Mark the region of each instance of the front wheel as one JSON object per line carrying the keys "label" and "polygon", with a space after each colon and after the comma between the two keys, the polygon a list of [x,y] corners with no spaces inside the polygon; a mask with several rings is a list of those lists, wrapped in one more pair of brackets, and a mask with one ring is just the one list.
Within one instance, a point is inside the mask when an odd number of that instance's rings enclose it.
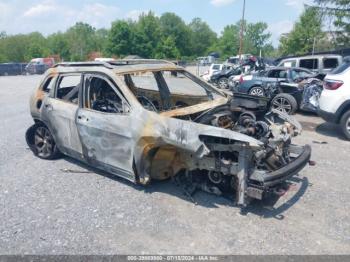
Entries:
{"label": "front wheel", "polygon": [[349,111],[345,112],[341,118],[340,123],[342,131],[345,137],[349,140],[350,140],[350,109]]}
{"label": "front wheel", "polygon": [[298,105],[296,100],[292,95],[284,93],[282,93],[277,95],[272,99],[271,104],[271,109],[274,109],[290,115],[294,114],[298,108]]}

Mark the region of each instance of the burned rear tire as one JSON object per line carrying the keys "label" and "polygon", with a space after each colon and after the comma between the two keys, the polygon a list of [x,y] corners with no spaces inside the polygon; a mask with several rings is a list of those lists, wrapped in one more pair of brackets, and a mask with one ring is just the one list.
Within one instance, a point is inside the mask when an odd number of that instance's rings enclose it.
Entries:
{"label": "burned rear tire", "polygon": [[37,123],[32,126],[27,130],[26,135],[26,140],[29,147],[34,154],[38,157],[43,159],[50,160],[58,158],[60,155],[60,153],[57,147],[53,137],[50,131],[45,125],[41,123]]}
{"label": "burned rear tire", "polygon": [[285,93],[280,93],[273,98],[271,102],[271,109],[273,109],[286,113],[290,115],[293,115],[296,111],[298,109],[298,105],[296,100],[292,95]]}

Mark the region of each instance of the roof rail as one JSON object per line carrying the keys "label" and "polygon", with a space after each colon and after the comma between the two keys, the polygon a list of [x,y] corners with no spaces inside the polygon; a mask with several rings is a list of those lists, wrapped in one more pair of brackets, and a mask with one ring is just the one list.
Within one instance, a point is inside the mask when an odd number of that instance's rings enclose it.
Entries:
{"label": "roof rail", "polygon": [[175,65],[175,63],[166,60],[150,59],[119,59],[121,60],[117,60],[105,62],[99,62],[95,61],[91,62],[64,62],[55,64],[53,67],[60,67],[58,66],[67,67],[78,67],[101,66],[105,67],[109,69],[113,69],[114,67],[113,66],[133,65],[144,64],[166,64]]}
{"label": "roof rail", "polygon": [[146,64],[168,64],[175,65],[174,63],[166,60],[156,59],[118,59],[120,60],[108,61],[109,64],[114,65],[129,65]]}
{"label": "roof rail", "polygon": [[111,69],[113,68],[111,64],[104,62],[65,62],[67,63],[63,62],[62,63],[58,63],[53,66],[54,67],[60,67],[58,66],[66,67],[76,67],[81,66],[85,67],[94,66],[102,66]]}

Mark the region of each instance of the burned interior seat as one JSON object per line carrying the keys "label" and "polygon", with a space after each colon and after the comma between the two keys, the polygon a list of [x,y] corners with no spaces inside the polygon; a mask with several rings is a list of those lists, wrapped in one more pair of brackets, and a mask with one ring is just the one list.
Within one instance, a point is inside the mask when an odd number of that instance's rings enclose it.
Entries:
{"label": "burned interior seat", "polygon": [[122,102],[110,85],[104,80],[100,78],[94,78],[91,80],[90,89],[90,93],[89,95],[91,108],[94,110],[109,113],[121,113],[122,111]]}

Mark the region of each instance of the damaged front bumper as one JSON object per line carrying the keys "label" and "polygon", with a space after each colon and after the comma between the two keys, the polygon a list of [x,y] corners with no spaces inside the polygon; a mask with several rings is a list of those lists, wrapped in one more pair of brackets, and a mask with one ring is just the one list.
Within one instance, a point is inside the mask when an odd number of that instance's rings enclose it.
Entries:
{"label": "damaged front bumper", "polygon": [[249,178],[249,180],[246,193],[248,197],[258,199],[262,199],[266,193],[270,193],[275,188],[298,173],[300,171],[309,163],[311,155],[311,147],[308,145],[302,146],[290,145],[289,150],[290,154],[294,156],[290,162],[284,166],[274,171],[269,172],[269,173],[258,171],[253,172]]}

